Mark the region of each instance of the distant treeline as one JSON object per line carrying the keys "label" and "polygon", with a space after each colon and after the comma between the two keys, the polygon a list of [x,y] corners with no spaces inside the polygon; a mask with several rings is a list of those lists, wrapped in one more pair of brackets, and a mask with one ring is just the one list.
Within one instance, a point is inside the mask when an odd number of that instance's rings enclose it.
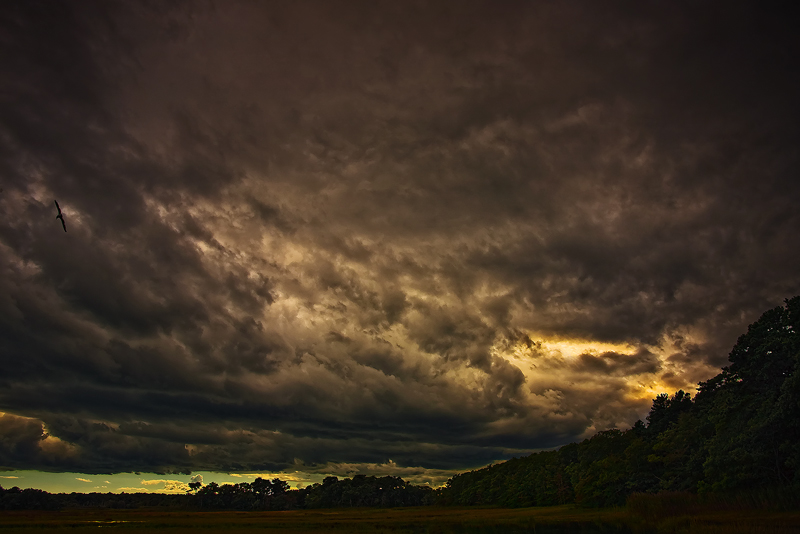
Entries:
{"label": "distant treeline", "polygon": [[0,510],[55,510],[73,508],[100,508],[129,509],[153,507],[186,508],[192,507],[191,496],[150,493],[123,493],[119,494],[111,493],[51,493],[38,489],[21,489],[17,487],[5,489],[0,486]]}
{"label": "distant treeline", "polygon": [[305,508],[418,506],[431,504],[458,505],[540,506],[575,503],[587,506],[624,505],[631,495],[666,492],[762,495],[771,500],[785,498],[793,501],[779,503],[783,506],[797,508],[800,491],[800,333],[800,297],[794,297],[783,306],[768,311],[740,337],[729,356],[730,365],[715,377],[700,384],[694,400],[682,391],[656,396],[646,422],[638,421],[629,431],[608,430],[582,442],[456,475],[441,489],[413,485],[397,477],[356,476],[339,480],[335,476],[302,489],[292,490],[280,479],[266,480],[260,478],[251,483],[194,485],[188,495],[140,494],[50,494],[39,489],[0,488],[0,509],[49,509],[83,507],[124,508],[158,506],[181,508],[254,510],[279,510]]}
{"label": "distant treeline", "polygon": [[388,476],[381,477],[358,475],[351,478],[326,477],[321,484],[317,483],[302,489],[290,490],[287,483],[276,478],[271,481],[258,478],[252,483],[243,483],[219,486],[213,482],[199,489],[193,497],[192,505],[201,508],[251,510],[273,510],[348,507],[384,507],[415,506],[433,504],[435,500],[435,491],[428,486],[412,485],[398,477]]}
{"label": "distant treeline", "polygon": [[435,503],[436,491],[428,486],[412,485],[398,477],[387,476],[383,477],[357,475],[351,478],[326,477],[322,484],[317,483],[302,489],[290,490],[287,483],[279,479],[267,480],[258,477],[254,482],[220,485],[213,482],[200,488],[192,487],[195,492],[183,495],[148,493],[90,493],[52,494],[39,489],[0,488],[0,510],[27,509],[53,510],[67,508],[122,508],[165,507],[179,509],[283,510],[294,509],[349,507],[380,507],[421,506]]}

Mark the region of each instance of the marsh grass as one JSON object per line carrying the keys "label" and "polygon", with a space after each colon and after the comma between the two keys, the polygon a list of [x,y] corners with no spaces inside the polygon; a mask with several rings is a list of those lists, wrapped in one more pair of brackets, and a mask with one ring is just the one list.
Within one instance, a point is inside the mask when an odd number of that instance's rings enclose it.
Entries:
{"label": "marsh grass", "polygon": [[631,508],[595,509],[580,508],[572,505],[518,509],[479,507],[460,508],[442,507],[375,509],[332,509],[273,512],[211,512],[169,511],[153,509],[119,510],[98,509],[39,512],[0,512],[0,534],[34,534],[38,532],[101,533],[116,532],[163,532],[173,534],[206,534],[228,532],[235,534],[276,533],[299,534],[323,533],[426,534],[623,534],[663,533],[668,534],[757,534],[800,533],[800,513],[764,510],[715,510],[706,508],[683,495],[671,495],[652,500],[635,498]]}
{"label": "marsh grass", "polygon": [[70,532],[96,532],[100,526],[117,531],[168,532],[173,534],[222,532],[255,533],[283,532],[292,534],[325,533],[466,534],[519,534],[533,532],[540,534],[559,534],[577,532],[589,534],[631,532],[624,524],[624,512],[620,510],[594,510],[565,506],[548,508],[510,509],[490,508],[440,508],[434,507],[379,509],[345,509],[275,512],[171,512],[160,510],[96,510],[35,513],[27,512],[6,512],[0,516],[0,533],[48,531],[66,529]]}
{"label": "marsh grass", "polygon": [[636,530],[664,533],[716,534],[721,533],[741,534],[750,533],[800,533],[800,503],[797,492],[785,489],[779,490],[760,489],[732,494],[717,494],[699,495],[682,492],[664,492],[656,494],[633,494],[628,498],[626,508],[629,514],[629,524]]}

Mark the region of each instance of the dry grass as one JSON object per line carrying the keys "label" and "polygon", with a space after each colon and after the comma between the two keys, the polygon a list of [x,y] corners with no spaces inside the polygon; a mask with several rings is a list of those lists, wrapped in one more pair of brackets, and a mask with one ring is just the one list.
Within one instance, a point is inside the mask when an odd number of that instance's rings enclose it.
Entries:
{"label": "dry grass", "polygon": [[781,495],[774,495],[762,492],[728,496],[718,495],[699,496],[695,494],[678,492],[664,492],[657,494],[635,494],[630,496],[627,503],[627,510],[630,515],[629,523],[637,530],[674,534],[706,534],[729,533],[734,534],[757,533],[771,534],[786,533],[800,533],[800,512],[791,492],[786,492]]}
{"label": "dry grass", "polygon": [[341,509],[276,512],[205,512],[146,510],[67,510],[56,512],[0,512],[0,534],[48,532],[57,531],[72,533],[122,531],[166,532],[172,534],[198,534],[222,532],[271,534],[276,533],[299,534],[314,533],[471,534],[507,534],[535,532],[539,534],[595,533],[734,534],[767,534],[800,533],[800,512],[693,510],[689,513],[674,505],[677,499],[672,499],[668,512],[647,518],[624,509],[583,509],[572,506],[545,507],[520,509],[431,507],[384,509]]}
{"label": "dry grass", "polygon": [[447,533],[478,534],[527,532],[556,533],[576,531],[585,532],[629,532],[624,526],[625,513],[620,510],[592,510],[564,506],[548,508],[510,509],[488,508],[442,508],[434,507],[379,509],[343,509],[278,512],[187,512],[148,510],[99,510],[47,512],[7,512],[0,514],[0,533],[21,532],[30,533],[41,530],[69,529],[70,533],[97,532],[98,526],[118,531],[143,530],[176,534],[190,533],[233,532],[238,534],[282,532],[294,534],[327,532],[414,533]]}

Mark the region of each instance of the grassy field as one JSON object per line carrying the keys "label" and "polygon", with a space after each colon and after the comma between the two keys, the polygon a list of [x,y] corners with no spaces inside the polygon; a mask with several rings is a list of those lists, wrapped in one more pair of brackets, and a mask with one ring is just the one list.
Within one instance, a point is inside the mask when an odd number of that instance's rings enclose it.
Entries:
{"label": "grassy field", "polygon": [[711,512],[646,519],[629,513],[626,509],[582,509],[571,506],[521,509],[428,507],[395,509],[346,509],[276,512],[203,512],[148,510],[69,510],[54,512],[0,512],[0,533],[34,533],[40,531],[63,530],[71,533],[121,531],[167,532],[173,534],[232,532],[236,534],[253,533],[289,533],[294,534],[327,532],[445,534],[535,533],[540,534],[583,533],[684,533],[691,534],[800,533],[800,512]]}

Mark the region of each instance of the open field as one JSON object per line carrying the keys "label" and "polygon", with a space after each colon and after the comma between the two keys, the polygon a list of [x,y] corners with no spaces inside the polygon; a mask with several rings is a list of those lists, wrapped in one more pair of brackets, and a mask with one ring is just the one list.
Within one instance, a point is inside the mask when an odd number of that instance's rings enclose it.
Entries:
{"label": "open field", "polygon": [[583,533],[639,533],[650,532],[703,534],[800,533],[800,512],[713,512],[663,518],[656,524],[646,524],[623,509],[582,509],[571,506],[520,509],[478,508],[452,508],[338,509],[278,512],[204,512],[149,510],[69,510],[53,512],[0,512],[0,530],[4,533],[33,533],[39,531],[65,530],[72,533],[97,532],[98,528],[127,531],[167,532],[173,534],[232,532],[239,534],[256,533],[366,532],[373,533],[455,534],[534,533],[541,534]]}

